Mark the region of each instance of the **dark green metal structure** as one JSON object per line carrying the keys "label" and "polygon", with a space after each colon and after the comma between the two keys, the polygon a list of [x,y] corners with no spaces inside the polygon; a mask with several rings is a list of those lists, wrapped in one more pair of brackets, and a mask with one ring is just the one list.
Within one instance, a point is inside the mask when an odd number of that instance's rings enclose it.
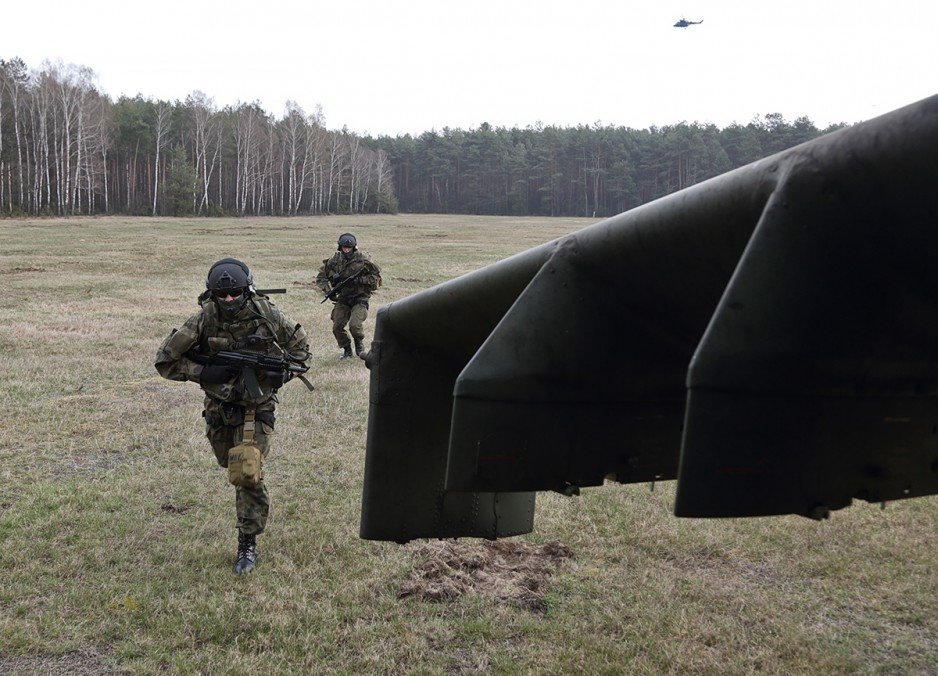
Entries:
{"label": "dark green metal structure", "polygon": [[361,531],[363,538],[402,541],[420,537],[507,536],[532,530],[535,490],[575,491],[610,477],[624,483],[678,478],[676,515],[712,517],[791,514],[821,518],[855,498],[878,501],[935,494],[938,486],[938,96],[770,157],[381,308],[370,355],[371,393]]}

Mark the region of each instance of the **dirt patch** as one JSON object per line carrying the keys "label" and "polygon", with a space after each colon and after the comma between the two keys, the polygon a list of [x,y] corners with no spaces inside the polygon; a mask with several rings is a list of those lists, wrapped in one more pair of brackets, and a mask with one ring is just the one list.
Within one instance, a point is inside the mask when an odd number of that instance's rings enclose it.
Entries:
{"label": "dirt patch", "polygon": [[244,231],[237,228],[221,228],[215,229],[203,228],[187,232],[189,236],[196,235],[221,235],[230,236],[243,235]]}
{"label": "dirt patch", "polygon": [[14,274],[23,273],[44,272],[48,271],[44,268],[38,267],[15,267],[8,270],[0,270],[0,274]]}
{"label": "dirt patch", "polygon": [[186,234],[190,236],[195,235],[212,235],[241,236],[248,232],[287,231],[298,231],[304,228],[299,225],[268,225],[258,228],[253,228],[249,225],[242,228],[202,228],[190,231]]}
{"label": "dirt patch", "polygon": [[524,541],[499,540],[480,544],[463,544],[451,541],[424,543],[412,551],[416,562],[409,577],[401,586],[399,598],[413,597],[430,602],[449,602],[465,595],[485,596],[530,610],[539,611],[544,609],[544,596],[549,578],[562,563],[573,556],[571,550],[559,541],[552,541],[540,546]]}
{"label": "dirt patch", "polygon": [[80,651],[68,653],[61,655],[27,655],[15,657],[0,656],[0,674],[59,674],[80,675],[126,673],[106,657],[95,652]]}
{"label": "dirt patch", "polygon": [[303,281],[299,281],[295,280],[291,283],[294,286],[307,289],[318,289],[314,282],[310,281],[309,282]]}
{"label": "dirt patch", "polygon": [[160,509],[165,512],[182,515],[186,513],[192,509],[192,505],[183,504],[179,505],[174,505],[170,503],[165,503],[161,505]]}

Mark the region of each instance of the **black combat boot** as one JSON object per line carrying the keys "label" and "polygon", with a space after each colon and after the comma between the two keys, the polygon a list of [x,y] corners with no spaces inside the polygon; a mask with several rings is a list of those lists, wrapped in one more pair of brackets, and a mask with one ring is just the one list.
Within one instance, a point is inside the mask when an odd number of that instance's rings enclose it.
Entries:
{"label": "black combat boot", "polygon": [[359,357],[364,357],[365,351],[363,343],[363,339],[356,338],[354,339],[355,349],[355,354]]}
{"label": "black combat boot", "polygon": [[343,353],[340,359],[347,359],[352,357],[352,352],[351,345],[349,344],[343,347]]}
{"label": "black combat boot", "polygon": [[238,546],[237,559],[234,568],[234,572],[239,575],[251,572],[256,566],[258,559],[255,536],[242,533],[239,529],[238,536]]}

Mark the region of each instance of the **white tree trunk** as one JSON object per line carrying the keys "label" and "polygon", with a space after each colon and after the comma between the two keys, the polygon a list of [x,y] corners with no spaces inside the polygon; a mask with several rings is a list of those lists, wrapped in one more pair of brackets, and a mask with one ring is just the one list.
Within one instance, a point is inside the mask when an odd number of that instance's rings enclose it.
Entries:
{"label": "white tree trunk", "polygon": [[155,151],[152,216],[157,216],[158,189],[159,183],[160,152],[166,141],[171,111],[170,105],[161,101],[157,106],[156,112],[155,131]]}

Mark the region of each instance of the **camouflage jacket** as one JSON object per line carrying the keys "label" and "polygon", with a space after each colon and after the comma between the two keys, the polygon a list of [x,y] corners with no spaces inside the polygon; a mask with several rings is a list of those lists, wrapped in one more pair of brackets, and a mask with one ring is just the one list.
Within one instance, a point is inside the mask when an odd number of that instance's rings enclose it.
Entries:
{"label": "camouflage jacket", "polygon": [[[273,336],[279,346],[292,353],[308,354],[308,339],[304,328],[288,319],[266,296],[253,296],[231,320],[224,319],[212,298],[201,299],[201,310],[189,317],[181,327],[172,331],[163,342],[156,355],[155,367],[161,376],[170,380],[198,382],[203,366],[186,356],[191,351],[199,354],[210,355],[222,350],[242,349],[238,342],[252,335]],[[219,401],[260,404],[277,398],[273,390],[260,381],[262,396],[253,399],[246,394],[242,374],[225,383],[201,386],[208,396]],[[280,356],[274,345],[267,345],[267,353]]]}
{"label": "camouflage jacket", "polygon": [[373,292],[381,285],[380,268],[371,261],[367,253],[356,249],[348,259],[338,250],[330,259],[324,259],[315,282],[325,295],[334,287],[363,268],[365,272],[357,279],[340,290],[338,301],[349,305],[368,300]]}

